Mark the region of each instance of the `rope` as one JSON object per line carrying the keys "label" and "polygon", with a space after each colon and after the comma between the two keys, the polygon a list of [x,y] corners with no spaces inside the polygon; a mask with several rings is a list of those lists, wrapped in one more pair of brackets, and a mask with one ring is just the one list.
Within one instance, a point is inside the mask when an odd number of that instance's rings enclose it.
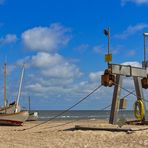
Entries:
{"label": "rope", "polygon": [[105,110],[111,106],[111,104],[101,109],[100,110],[104,111]]}
{"label": "rope", "polygon": [[29,128],[27,128],[20,131],[22,131],[32,129],[39,126],[44,124],[48,122],[49,121],[51,121],[64,114],[79,104],[86,99],[95,92],[99,89],[100,89],[102,85],[100,85],[97,87],[91,92],[86,96],[78,101],[78,102],[73,105],[67,109],[57,115],[50,119],[41,123],[36,125]]}
{"label": "rope", "polygon": [[122,89],[137,97],[138,98],[140,98],[144,100],[142,101],[148,102],[148,100],[145,99],[140,97],[141,96],[137,96],[135,93],[131,92],[127,89],[114,82],[113,83],[118,86]]}
{"label": "rope", "polygon": [[[43,129],[48,129],[62,126],[70,124],[75,122],[78,121],[83,120],[81,119],[76,119],[72,121],[71,121],[61,124],[53,126],[51,126]],[[99,110],[103,111],[112,106],[110,105],[112,104],[108,105],[105,107],[104,107],[101,109]],[[133,91],[129,93],[121,98],[122,99],[128,96],[133,92],[136,90],[133,90]]]}
{"label": "rope", "polygon": [[[73,105],[64,111],[60,113],[52,118],[48,120],[36,125],[29,128],[23,129],[22,131],[31,129],[44,124],[48,122],[49,121],[51,121],[64,114],[79,104],[87,98],[96,91],[100,88],[101,88],[102,85],[99,86],[93,90],[93,91],[83,98]],[[128,94],[121,98],[124,98],[130,95],[131,94],[136,95],[134,96],[138,96],[133,93],[135,91],[133,90],[132,92],[122,87],[118,84],[114,82],[115,85],[117,85],[122,89],[128,92]],[[58,127],[72,123],[76,122],[77,121],[81,120],[82,119],[78,119],[73,121],[67,122],[62,124],[49,127],[48,126],[48,130],[50,128]],[[111,106],[112,105],[109,105],[105,107],[100,110],[105,110]]]}

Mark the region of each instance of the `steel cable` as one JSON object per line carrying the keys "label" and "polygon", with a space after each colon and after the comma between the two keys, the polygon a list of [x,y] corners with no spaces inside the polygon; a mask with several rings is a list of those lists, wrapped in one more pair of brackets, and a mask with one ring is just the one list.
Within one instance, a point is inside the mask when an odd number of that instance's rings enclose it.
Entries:
{"label": "steel cable", "polygon": [[145,99],[140,97],[141,96],[138,96],[134,93],[125,88],[114,82],[113,81],[114,85],[116,85],[120,87],[120,88],[135,96],[139,98],[143,99],[143,101],[148,102],[148,100]]}
{"label": "steel cable", "polygon": [[78,101],[78,102],[73,105],[67,109],[57,115],[52,118],[51,118],[48,120],[43,122],[31,127],[25,129],[19,130],[22,131],[27,130],[37,127],[46,123],[49,121],[51,121],[64,114],[79,104],[86,99],[95,92],[99,89],[100,89],[102,85],[100,85],[97,87],[91,92],[86,96]]}

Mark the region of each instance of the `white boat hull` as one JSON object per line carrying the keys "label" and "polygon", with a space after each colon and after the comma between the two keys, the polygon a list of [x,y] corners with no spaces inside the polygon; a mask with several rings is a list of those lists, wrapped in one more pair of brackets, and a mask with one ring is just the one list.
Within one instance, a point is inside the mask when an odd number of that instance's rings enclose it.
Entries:
{"label": "white boat hull", "polygon": [[0,114],[0,124],[9,125],[22,125],[23,122],[27,120],[29,115],[28,111],[23,111],[21,112],[16,113],[4,114]]}

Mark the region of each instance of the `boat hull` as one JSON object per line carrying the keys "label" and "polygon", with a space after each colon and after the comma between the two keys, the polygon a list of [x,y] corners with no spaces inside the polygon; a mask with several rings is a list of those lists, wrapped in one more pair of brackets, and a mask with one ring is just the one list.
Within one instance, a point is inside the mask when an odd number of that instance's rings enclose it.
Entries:
{"label": "boat hull", "polygon": [[23,122],[27,120],[29,115],[28,111],[23,111],[21,112],[16,113],[4,114],[0,114],[0,124],[3,125],[22,125]]}
{"label": "boat hull", "polygon": [[34,113],[29,113],[29,117],[28,117],[27,121],[34,121],[38,120],[38,112],[32,112]]}

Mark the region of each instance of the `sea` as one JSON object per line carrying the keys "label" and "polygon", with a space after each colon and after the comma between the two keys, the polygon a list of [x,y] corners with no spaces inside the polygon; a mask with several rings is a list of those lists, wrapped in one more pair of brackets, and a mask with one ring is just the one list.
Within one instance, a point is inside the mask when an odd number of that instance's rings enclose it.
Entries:
{"label": "sea", "polygon": [[[38,120],[40,121],[57,120],[79,120],[84,119],[97,120],[101,119],[102,120],[109,120],[110,114],[110,110],[103,111],[99,110],[73,110],[66,112],[63,110],[33,110],[30,112],[38,112],[39,118]],[[134,112],[133,111],[125,110],[127,111],[123,110],[125,111],[119,111],[118,116],[118,118],[123,118],[128,119],[132,118],[133,120],[134,116]]]}

